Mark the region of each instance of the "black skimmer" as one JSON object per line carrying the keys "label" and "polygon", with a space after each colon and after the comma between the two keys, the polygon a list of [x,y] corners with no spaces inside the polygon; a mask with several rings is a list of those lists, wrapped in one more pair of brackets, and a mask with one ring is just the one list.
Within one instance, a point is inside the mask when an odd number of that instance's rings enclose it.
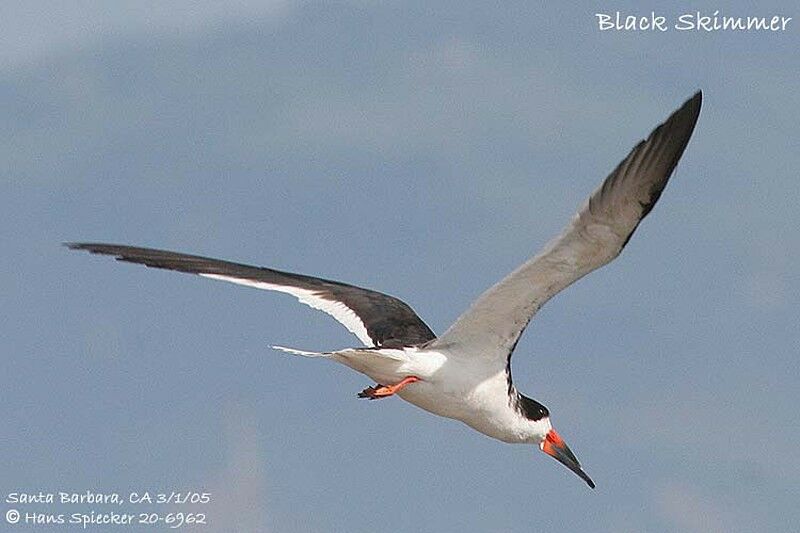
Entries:
{"label": "black skimmer", "polygon": [[507,443],[532,443],[579,475],[591,488],[595,486],[561,436],[553,429],[547,407],[519,393],[512,382],[510,360],[516,344],[531,318],[550,298],[580,278],[618,256],[640,223],[658,200],[689,141],[700,112],[702,96],[699,91],[631,151],[584,204],[563,232],[541,251],[481,295],[442,336],[437,337],[406,303],[386,294],[330,280],[169,251],[101,243],[67,243],[68,248],[113,256],[118,260],[194,274],[243,285],[290,294],[303,303],[331,315],[357,337],[365,346],[325,352],[312,352],[276,346],[280,350],[299,355],[332,359],[364,374],[379,384],[363,390],[358,397],[376,399],[396,395],[426,411],[463,422],[484,434]]}

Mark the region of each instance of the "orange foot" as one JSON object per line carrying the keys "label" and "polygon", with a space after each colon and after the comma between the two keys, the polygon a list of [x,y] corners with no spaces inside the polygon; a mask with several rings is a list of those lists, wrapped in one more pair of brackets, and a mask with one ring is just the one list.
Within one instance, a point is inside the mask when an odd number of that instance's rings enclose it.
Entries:
{"label": "orange foot", "polygon": [[386,386],[380,384],[374,387],[370,386],[358,394],[358,398],[367,398],[373,400],[388,397],[393,395],[409,384],[419,381],[421,379],[413,375],[405,378],[397,384]]}

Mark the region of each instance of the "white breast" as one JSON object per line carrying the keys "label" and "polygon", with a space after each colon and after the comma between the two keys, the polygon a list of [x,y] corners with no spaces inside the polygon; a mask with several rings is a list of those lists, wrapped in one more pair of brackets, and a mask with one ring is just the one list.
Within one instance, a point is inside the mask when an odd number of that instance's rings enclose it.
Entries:
{"label": "white breast", "polygon": [[420,382],[406,388],[399,393],[403,399],[425,410],[438,415],[458,420],[486,435],[504,442],[513,443],[532,442],[536,440],[531,433],[531,422],[520,415],[509,403],[508,386],[504,371],[465,387],[452,387],[449,383],[431,382]]}

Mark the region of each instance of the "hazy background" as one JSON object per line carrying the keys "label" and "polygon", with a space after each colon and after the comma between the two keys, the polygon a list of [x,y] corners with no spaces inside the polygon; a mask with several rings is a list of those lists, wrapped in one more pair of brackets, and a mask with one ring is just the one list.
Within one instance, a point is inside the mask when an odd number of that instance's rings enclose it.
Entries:
{"label": "hazy background", "polygon": [[[0,377],[0,527],[7,510],[72,513],[93,508],[5,504],[9,491],[212,491],[207,531],[322,532],[596,531],[600,532],[794,532],[800,524],[798,386],[800,135],[800,11],[792,1],[755,8],[750,2],[705,3],[727,15],[783,15],[795,17],[785,33],[600,33],[594,12],[634,9],[632,1],[542,9],[530,3],[426,2],[151,2],[6,1],[0,10],[0,295],[2,306]],[[272,352],[270,343],[321,350],[358,344],[339,324],[288,297],[67,251],[61,241],[107,241],[173,249],[339,279],[401,296],[440,334],[475,297],[556,234],[587,195],[634,145],[699,87],[706,93],[699,124],[672,183],[619,260],[556,297],[537,317],[515,351],[514,376],[519,389],[547,404],[557,427],[598,485],[595,491],[534,447],[505,445],[395,399],[367,403],[355,397],[371,381],[342,367]],[[702,2],[660,10],[670,17],[702,7]],[[182,510],[126,506],[115,511]]]}

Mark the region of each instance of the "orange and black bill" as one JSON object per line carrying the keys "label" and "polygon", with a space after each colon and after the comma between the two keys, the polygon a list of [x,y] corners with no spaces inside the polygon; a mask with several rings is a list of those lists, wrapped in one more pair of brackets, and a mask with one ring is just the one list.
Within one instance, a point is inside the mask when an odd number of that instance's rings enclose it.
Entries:
{"label": "orange and black bill", "polygon": [[554,458],[584,480],[591,488],[595,489],[595,484],[587,474],[582,469],[577,459],[561,437],[553,428],[548,433],[545,439],[540,445],[541,450]]}

